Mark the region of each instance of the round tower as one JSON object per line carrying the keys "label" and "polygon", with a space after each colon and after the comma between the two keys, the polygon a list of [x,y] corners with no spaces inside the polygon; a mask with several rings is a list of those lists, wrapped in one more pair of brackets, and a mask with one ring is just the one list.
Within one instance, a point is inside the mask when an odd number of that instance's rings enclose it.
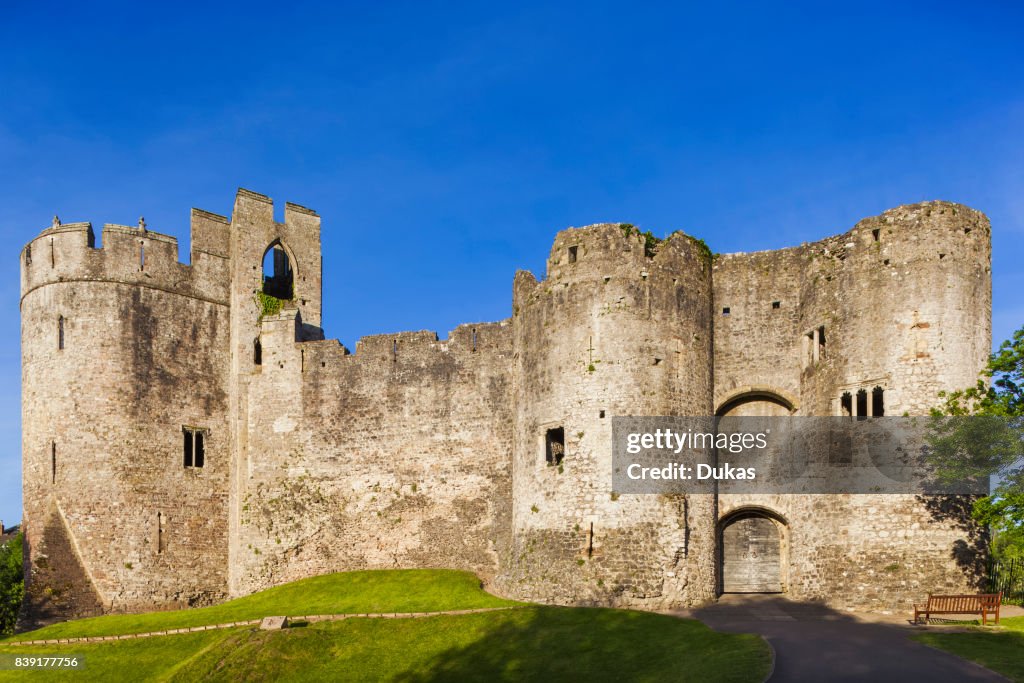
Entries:
{"label": "round tower", "polygon": [[[105,225],[102,248],[96,248],[90,223],[61,224],[56,220],[21,253],[22,391],[24,521],[27,541],[28,594],[26,626],[95,613],[208,603],[226,595],[226,504],[228,461],[226,414],[227,291],[225,286],[226,262],[211,244],[188,265],[177,262],[177,241],[139,226]],[[199,217],[199,225],[226,238],[227,222]],[[215,238],[194,234],[199,244]]]}
{"label": "round tower", "polygon": [[827,342],[828,360],[818,363],[822,372],[805,373],[804,390],[813,397],[818,414],[897,415],[923,415],[938,402],[938,392],[973,386],[989,355],[991,343],[990,227],[986,216],[963,205],[937,201],[899,207],[859,222],[848,234],[809,247],[821,276],[817,285],[810,279],[804,280],[804,328],[827,324],[832,332]]}
{"label": "round tower", "polygon": [[[803,330],[823,325],[832,331],[825,342],[825,358],[809,362],[802,376],[802,391],[818,415],[879,416],[925,415],[941,401],[938,393],[974,386],[991,350],[991,319],[990,226],[983,213],[955,203],[936,201],[898,207],[861,221],[849,233],[813,246],[821,285],[804,280]],[[807,564],[820,568],[816,575],[794,569],[794,593],[799,597],[843,600],[842,607],[878,609],[907,608],[929,590],[957,593],[975,590],[984,571],[986,551],[983,535],[970,518],[968,502],[908,494],[904,495],[854,495],[811,517],[816,523],[801,534],[793,533],[793,547]],[[839,532],[841,545],[820,530],[825,527]],[[836,562],[839,551],[846,557]]]}
{"label": "round tower", "polygon": [[[991,319],[990,227],[983,213],[946,201],[901,206],[861,221],[849,232],[791,249],[725,256],[717,261],[714,279],[716,294],[716,406],[722,414],[833,416],[837,419],[925,414],[941,401],[938,393],[974,385],[990,351]],[[930,590],[971,591],[986,549],[963,504],[908,493],[883,495],[865,493],[833,495],[726,494],[718,498],[724,574],[726,556],[745,566],[747,574],[773,575],[760,585],[776,585],[796,599],[823,600],[843,609],[892,609],[907,605]],[[748,560],[759,525],[773,537],[778,553],[771,567]]]}
{"label": "round tower", "polygon": [[682,604],[702,601],[713,596],[713,512],[711,496],[620,495],[612,489],[612,421],[616,416],[711,415],[712,370],[710,324],[711,258],[704,245],[678,232],[662,242],[648,238],[629,225],[605,224],[565,230],[557,235],[547,265],[547,278],[540,282],[524,271],[516,275],[513,313],[515,400],[513,463],[513,550],[505,577],[517,595],[557,603]]}

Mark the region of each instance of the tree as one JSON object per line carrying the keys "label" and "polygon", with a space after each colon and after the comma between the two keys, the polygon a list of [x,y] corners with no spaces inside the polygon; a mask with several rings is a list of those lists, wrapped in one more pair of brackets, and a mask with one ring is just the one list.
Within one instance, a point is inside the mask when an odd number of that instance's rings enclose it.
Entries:
{"label": "tree", "polygon": [[940,479],[950,481],[959,478],[999,473],[992,494],[975,501],[972,517],[978,522],[990,526],[994,532],[993,553],[1002,557],[1024,556],[1024,462],[1021,457],[1024,440],[1024,328],[1020,328],[991,356],[976,385],[967,389],[940,394],[944,404],[932,413],[932,427],[929,437],[932,459]]}
{"label": "tree", "polygon": [[24,594],[23,568],[22,564],[23,542],[23,534],[19,534],[0,547],[0,636],[10,635],[13,631]]}

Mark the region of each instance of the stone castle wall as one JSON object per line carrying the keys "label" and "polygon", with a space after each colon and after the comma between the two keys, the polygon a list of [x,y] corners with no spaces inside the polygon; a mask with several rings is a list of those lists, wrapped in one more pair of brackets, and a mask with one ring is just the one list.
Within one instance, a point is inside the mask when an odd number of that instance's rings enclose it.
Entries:
{"label": "stone castle wall", "polygon": [[[987,219],[976,211],[944,201],[897,208],[863,221],[846,234],[787,250],[720,256],[715,267],[715,355],[716,409],[729,415],[843,415],[842,394],[849,393],[856,413],[856,392],[866,389],[868,413],[873,411],[871,392],[882,389],[884,415],[925,415],[941,390],[972,385],[990,350],[990,230]],[[883,609],[908,604],[923,592],[970,590],[980,538],[957,502],[913,496],[729,495],[720,497],[720,520],[743,508],[760,508],[778,515],[788,548],[787,589],[796,598],[826,600],[842,606]]]}
{"label": "stone castle wall", "polygon": [[[47,229],[22,252],[23,447],[24,523],[28,545],[30,598],[35,612],[55,618],[96,608],[116,611],[214,602],[226,596],[226,487],[230,459],[225,418],[227,411],[227,321],[226,262],[207,253],[193,252],[193,266],[178,264],[174,239],[135,228],[105,225],[102,249],[96,248],[89,224],[70,224]],[[182,468],[183,425],[208,429],[206,468]],[[49,557],[55,542],[65,557]]]}
{"label": "stone castle wall", "polygon": [[295,313],[289,311],[263,322],[263,363],[249,381],[247,448],[241,464],[239,550],[235,563],[236,590],[242,593],[310,575],[346,569],[414,567],[454,567],[472,570],[488,581],[496,574],[499,552],[506,547],[511,496],[509,453],[513,423],[510,396],[511,330],[507,323],[467,325],[454,330],[445,342],[429,331],[362,338],[352,356],[335,341],[295,343]]}
{"label": "stone castle wall", "polygon": [[[564,604],[685,605],[712,600],[721,586],[718,565],[723,529],[738,512],[760,510],[776,523],[784,545],[784,585],[792,595],[854,607],[885,608],[920,591],[965,585],[977,530],[961,524],[954,502],[871,496],[621,496],[611,490],[611,419],[623,415],[836,415],[844,412],[844,394],[882,389],[886,414],[923,414],[941,390],[970,385],[985,362],[990,344],[990,234],[983,214],[945,201],[902,207],[863,221],[846,234],[790,249],[712,257],[702,243],[678,232],[656,245],[628,226],[607,223],[558,233],[541,282],[527,272],[515,275],[511,320],[460,326],[442,341],[433,332],[407,332],[362,338],[353,354],[323,335],[320,217],[291,203],[278,224],[268,197],[240,189],[231,219],[193,210],[191,265],[179,264],[174,238],[123,226],[106,226],[102,249],[95,249],[88,224],[55,225],[22,252],[23,448],[30,610],[42,620],[67,614],[200,604],[330,570],[443,565],[471,569],[504,595]],[[279,313],[260,313],[263,255],[277,244],[294,268],[294,296]],[[182,427],[206,430],[206,464],[202,469],[182,467]],[[59,317],[63,317],[65,348],[56,348]]]}

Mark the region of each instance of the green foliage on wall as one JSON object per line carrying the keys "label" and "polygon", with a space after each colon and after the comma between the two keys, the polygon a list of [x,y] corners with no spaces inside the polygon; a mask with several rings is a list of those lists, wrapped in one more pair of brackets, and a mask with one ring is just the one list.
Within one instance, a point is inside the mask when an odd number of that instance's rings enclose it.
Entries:
{"label": "green foliage on wall", "polygon": [[654,257],[658,246],[662,240],[658,238],[650,231],[643,232],[633,224],[627,223],[620,223],[619,226],[622,230],[625,237],[629,237],[633,235],[639,235],[643,237],[644,241],[645,255],[648,257]]}
{"label": "green foliage on wall", "polygon": [[273,296],[260,291],[254,293],[259,312],[259,320],[266,316],[279,314],[283,308],[285,300]]}
{"label": "green foliage on wall", "polygon": [[694,237],[683,233],[685,237],[691,241],[701,255],[703,259],[709,262],[713,260],[714,256],[711,250],[703,239]]}
{"label": "green foliage on wall", "polygon": [[23,536],[20,532],[17,536],[0,547],[0,636],[9,635],[13,633],[16,620],[24,595],[24,586],[22,562],[23,558]]}
{"label": "green foliage on wall", "polygon": [[[629,237],[633,235],[639,235],[643,237],[644,241],[645,255],[652,258],[656,253],[659,246],[664,240],[655,236],[652,231],[642,231],[634,225],[629,223],[620,223],[619,226],[625,237]],[[687,234],[680,230],[677,230],[670,234],[666,239],[678,234],[689,240],[693,244],[701,258],[709,262],[712,261],[714,255],[703,239],[697,238]]]}

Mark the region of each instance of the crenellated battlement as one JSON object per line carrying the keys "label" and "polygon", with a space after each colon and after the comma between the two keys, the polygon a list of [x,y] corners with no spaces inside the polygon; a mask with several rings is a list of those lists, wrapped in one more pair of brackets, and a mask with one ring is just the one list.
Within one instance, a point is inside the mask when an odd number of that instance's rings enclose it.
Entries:
{"label": "crenellated battlement", "polygon": [[282,360],[299,358],[302,372],[330,372],[332,368],[355,368],[399,369],[404,372],[430,368],[439,364],[455,362],[462,363],[485,362],[498,355],[510,353],[511,347],[511,319],[489,323],[469,323],[460,325],[450,332],[447,339],[440,339],[435,331],[411,331],[364,336],[357,341],[354,354],[337,340],[296,341],[301,329],[301,320],[297,309],[286,309],[275,315],[264,317],[261,322],[260,340],[263,366],[272,368],[276,362],[280,370]]}
{"label": "crenellated battlement", "polygon": [[196,261],[197,252],[222,258],[228,258],[229,252],[230,230],[230,219],[220,215],[200,209],[195,208],[191,209],[191,227],[192,263]]}
{"label": "crenellated battlement", "polygon": [[[252,261],[251,276],[241,286],[249,290],[259,289],[259,266],[263,252],[275,241],[284,245],[296,270],[296,298],[306,323],[315,328],[320,325],[321,267],[319,244],[320,219],[314,210],[286,201],[283,223],[274,222],[272,200],[267,196],[240,188],[237,193],[232,218],[195,208],[190,211],[191,251],[189,263],[181,263],[176,237],[149,230],[142,219],[136,226],[109,223],[103,225],[101,244],[97,246],[92,224],[88,222],[61,223],[57,220],[26,245],[21,254],[21,297],[46,284],[74,282],[104,282],[146,287],[228,305],[230,300],[230,260]],[[232,247],[232,232],[238,237]]]}
{"label": "crenellated battlement", "polygon": [[220,224],[226,233],[227,224],[216,220],[212,213],[193,211],[193,242],[205,246],[207,250],[193,248],[191,264],[179,263],[178,244],[176,237],[148,230],[142,222],[139,226],[108,224],[103,225],[101,246],[97,247],[91,222],[80,222],[54,225],[44,230],[23,249],[21,255],[21,298],[43,285],[58,283],[84,283],[97,282],[141,286],[226,305],[228,300],[226,279],[228,270],[226,256],[216,252],[217,245],[204,223]]}

